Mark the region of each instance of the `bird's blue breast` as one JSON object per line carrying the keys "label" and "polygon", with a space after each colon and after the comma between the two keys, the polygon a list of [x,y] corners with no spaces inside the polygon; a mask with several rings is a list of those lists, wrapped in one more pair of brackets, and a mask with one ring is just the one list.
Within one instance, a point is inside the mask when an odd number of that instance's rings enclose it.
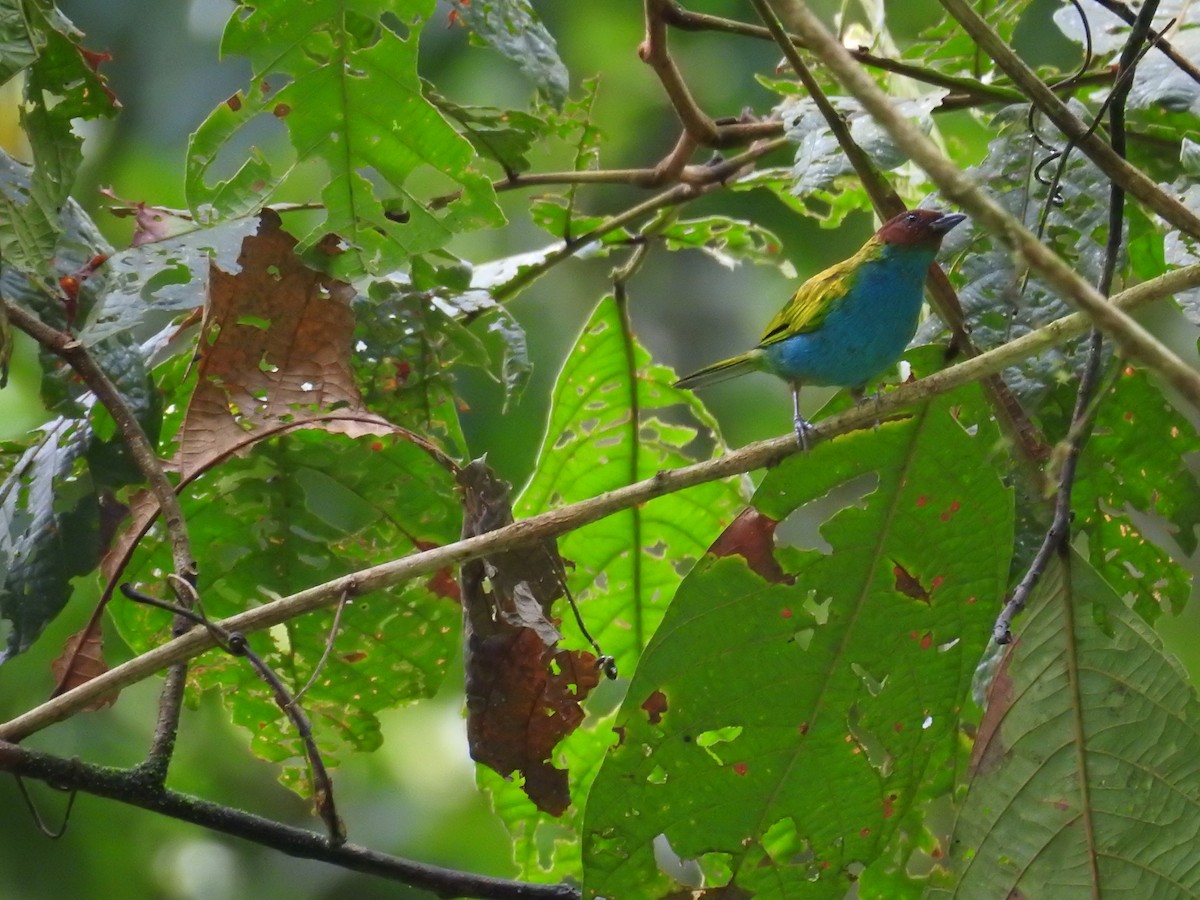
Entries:
{"label": "bird's blue breast", "polygon": [[819,327],[810,332],[798,334],[762,348],[764,368],[781,378],[803,384],[858,387],[879,375],[898,360],[915,332],[923,297],[924,280],[935,253],[921,248],[885,246],[879,258],[863,263],[858,269],[844,298],[832,307]]}

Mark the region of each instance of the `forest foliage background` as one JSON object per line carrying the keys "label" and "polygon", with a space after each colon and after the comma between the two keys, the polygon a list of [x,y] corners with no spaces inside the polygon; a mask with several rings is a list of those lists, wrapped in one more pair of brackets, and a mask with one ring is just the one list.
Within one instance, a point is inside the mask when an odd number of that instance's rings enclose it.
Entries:
{"label": "forest foliage background", "polygon": [[[364,152],[360,192],[385,199],[378,218],[334,203],[337,141],[294,170],[278,160],[335,116],[289,117],[297,103],[327,101],[319,58],[286,61],[314,78],[292,98],[283,78],[256,95],[250,79],[276,50],[231,27],[223,60],[216,49],[233,7],[215,0],[180,5],[60,3],[91,49],[112,54],[99,68],[122,109],[75,126],[86,138],[71,193],[114,249],[128,248],[138,232],[137,206],[216,211],[227,220],[195,243],[115,257],[109,290],[128,299],[88,325],[96,342],[121,334],[140,291],[196,291],[211,252],[223,268],[237,258],[272,181],[271,202],[316,206],[283,213],[282,226],[309,250],[334,221],[348,247],[327,266],[359,287],[355,379],[370,409],[433,440],[459,464],[479,456],[520,490],[514,513],[522,518],[789,430],[787,387],[765,378],[743,379],[695,398],[670,389],[670,367],[681,372],[748,347],[798,280],[851,253],[874,228],[870,199],[770,43],[716,32],[671,32],[671,51],[699,105],[716,117],[781,110],[790,140],[758,164],[759,177],[635,219],[591,249],[522,284],[518,258],[642,202],[656,190],[630,183],[528,185],[491,194],[498,154],[518,172],[647,168],[669,156],[681,127],[654,72],[637,57],[646,26],[640,5],[540,4],[537,10],[570,76],[542,60],[523,67],[471,36],[468,11],[441,4],[423,13],[416,66],[440,114],[401,105],[402,95],[356,97],[347,108],[364,116],[391,104],[461,156],[434,172],[401,144]],[[649,847],[663,829],[686,862],[675,874],[770,892],[754,873],[830,886],[821,859],[876,859],[863,890],[881,896],[922,889],[949,811],[932,805],[962,783],[981,716],[971,684],[1002,598],[1026,570],[1044,528],[979,387],[969,385],[901,421],[849,433],[766,472],[713,482],[564,536],[559,545],[586,622],[622,672],[590,697],[588,726],[567,739],[556,758],[570,767],[575,806],[560,824],[466,754],[459,613],[431,579],[403,616],[372,618],[372,601],[354,605],[337,653],[371,658],[396,689],[361,703],[366,677],[314,692],[319,744],[334,760],[339,809],[356,843],[453,868],[543,881],[576,878],[585,862],[605,890],[665,883]],[[1047,617],[1017,620],[1049,655],[1011,670],[1016,696],[1051,688],[1019,680],[1063,662],[1039,636],[1070,633],[1072,651],[1099,660],[1116,644],[1142,670],[1122,704],[1100,690],[1131,753],[1149,683],[1166,685],[1178,702],[1157,725],[1174,752],[1188,753],[1200,659],[1192,584],[1196,566],[1196,410],[1109,352],[1094,432],[1080,463],[1076,501],[1077,577],[1048,572],[1043,592],[1079,597],[1080,624]],[[458,539],[458,496],[427,453],[407,447],[383,467],[368,432],[350,436],[298,432],[228,466],[184,501],[194,545],[204,548],[200,593],[214,618],[244,609],[248,583],[283,595],[365,564]],[[13,785],[0,787],[0,894],[7,896],[396,896],[395,885],[205,834],[194,828],[81,794],[65,838],[50,843],[35,831]],[[1109,183],[1078,151],[1067,159],[1056,208],[1033,170],[1062,140],[1043,122],[1050,149],[1031,143],[1023,105],[980,101],[933,113],[954,90],[876,73],[951,156],[1030,226],[1047,208],[1046,242],[1091,282],[1102,270]],[[243,663],[210,653],[199,676],[226,690],[196,694],[184,715],[170,786],[311,828],[304,787],[293,736]],[[1033,277],[1027,286],[1005,247],[974,223],[941,255],[982,349],[1001,345],[1071,310]],[[1200,88],[1150,51],[1129,100],[1130,158],[1195,210]],[[875,51],[981,84],[1004,83],[932,2],[812,4]],[[670,798],[672,828],[737,794],[705,795],[711,774],[762,762],[788,809],[815,809],[805,787],[775,767],[837,774],[822,755],[838,740],[869,762],[881,795],[847,780],[839,812],[816,807],[811,822],[780,813],[768,790],[689,831],[627,822],[628,806],[678,788],[700,799]],[[157,683],[128,687],[116,707],[75,717],[25,742],[58,755],[119,766],[137,763],[153,725]],[[66,609],[0,670],[0,720],[35,706],[54,683],[49,664],[87,620],[101,588],[92,575],[75,579]],[[1067,436],[1082,350],[1071,344],[1004,372],[1041,436],[1051,486],[1057,474],[1052,448]],[[1068,4],[991,3],[988,19],[1050,83],[1081,63],[1080,35]],[[56,415],[79,415],[79,388],[45,373],[33,342],[18,334],[8,387],[0,392],[0,437],[18,443]],[[1129,202],[1116,291],[1197,259],[1187,234]],[[700,557],[751,496],[759,514],[783,523],[773,564]],[[933,200],[933,185],[858,111],[851,130],[910,205]],[[167,614],[114,601],[105,630],[110,665],[163,640]],[[776,763],[773,715],[845,702],[846,713],[814,747]],[[1195,366],[1200,305],[1185,294],[1138,313],[1163,342]],[[1072,110],[1087,119],[1099,110],[1127,30],[1094,28],[1093,86],[1073,90]],[[330,627],[327,612],[290,625],[286,652],[263,650],[302,685]],[[172,564],[170,542],[155,532],[126,575],[157,595]],[[615,715],[626,747],[659,747],[649,769],[616,751],[598,778],[585,824],[579,798],[610,743]],[[631,403],[577,409],[571,394],[581,384],[623,384],[627,365],[637,370]],[[931,316],[908,363],[921,375],[944,368],[944,328]],[[876,620],[866,602],[840,623],[835,591],[876,598],[886,587],[902,604]],[[0,121],[3,149],[26,161],[14,79]],[[671,685],[667,735],[701,734],[702,750],[666,750],[653,685]],[[136,476],[116,457],[91,460],[128,501]],[[370,62],[381,73],[417,45],[390,35]],[[168,405],[159,422],[164,448],[184,426],[183,405]],[[374,20],[341,13],[347,33],[371,50]],[[820,389],[805,393],[807,409],[846,410],[848,399]],[[751,5],[713,2],[694,9],[756,22]],[[186,383],[186,351],[156,370],[160,383]],[[1017,826],[965,818],[956,833],[974,838]],[[1044,725],[1017,703],[1013,727],[1027,740]],[[181,300],[134,329],[143,339],[187,305]],[[747,599],[780,606],[771,621],[745,616]],[[403,3],[383,24],[403,36],[411,9]],[[780,696],[738,719],[749,691]],[[1098,833],[1136,861],[1127,832]],[[633,408],[641,456],[618,423]],[[1194,798],[1189,775],[1172,768],[1178,796]],[[833,628],[843,628],[839,653],[818,653]],[[588,647],[561,608],[569,647]],[[409,331],[377,310],[411,310]],[[628,868],[614,832],[638,847]],[[626,281],[612,274],[635,254],[638,267]],[[250,554],[234,519],[263,543]],[[254,124],[239,131],[238,91]],[[430,497],[388,484],[431,484]],[[1176,829],[1197,821],[1191,798]],[[93,413],[97,433],[112,435],[112,423]],[[734,537],[740,554],[764,536]],[[849,829],[869,809],[877,826]],[[421,360],[402,372],[379,361]],[[1190,19],[1173,36],[1190,47]],[[296,3],[324,22],[329,9]],[[797,666],[794,646],[817,647]],[[210,464],[214,447],[187,450]],[[734,851],[749,832],[762,843]],[[1045,825],[1069,836],[1070,820]]]}

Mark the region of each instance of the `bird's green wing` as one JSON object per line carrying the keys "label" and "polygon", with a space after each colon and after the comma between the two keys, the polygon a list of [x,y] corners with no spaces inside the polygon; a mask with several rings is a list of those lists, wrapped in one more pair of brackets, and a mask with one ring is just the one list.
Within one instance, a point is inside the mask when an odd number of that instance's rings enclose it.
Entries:
{"label": "bird's green wing", "polygon": [[879,249],[870,241],[852,257],[828,268],[804,282],[789,301],[769,323],[758,345],[762,347],[801,333],[811,332],[819,328],[830,310],[836,307],[849,291],[859,266],[877,257]]}

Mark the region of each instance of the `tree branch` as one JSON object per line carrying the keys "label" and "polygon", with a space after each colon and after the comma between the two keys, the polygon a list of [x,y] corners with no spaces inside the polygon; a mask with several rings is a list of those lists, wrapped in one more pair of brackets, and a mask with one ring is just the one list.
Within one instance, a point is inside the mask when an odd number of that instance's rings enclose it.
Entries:
{"label": "tree branch", "polygon": [[[160,506],[171,546],[175,574],[191,586],[195,586],[196,568],[181,507],[152,444],[125,399],[82,342],[69,333],[56,330],[22,307],[1,300],[9,321],[47,349],[61,358],[76,372],[112,417],[138,469],[146,480]],[[169,672],[161,693],[154,732],[144,765],[149,776],[164,782],[174,748],[187,673],[186,666],[181,664]],[[173,585],[180,606],[189,607],[191,596],[177,585]],[[188,627],[187,620],[177,617],[174,623],[175,634],[182,634]],[[93,619],[91,625],[99,624]]]}
{"label": "tree branch", "polygon": [[534,884],[488,877],[419,863],[348,843],[333,847],[322,835],[149,784],[136,771],[126,771],[64,759],[0,741],[0,771],[47,782],[57,788],[76,790],[115,800],[245,840],[295,857],[326,862],[342,868],[399,882],[446,897],[466,896],[502,900],[577,900],[580,892],[567,885]]}
{"label": "tree branch", "polygon": [[[703,483],[773,465],[798,450],[793,433],[759,442],[712,460],[672,470],[585,501],[565,506],[478,536],[397,559],[344,576],[220,621],[223,629],[247,633],[276,625],[302,614],[338,602],[344,593],[352,596],[397,585],[410,579],[486,555],[550,539],[657,497]],[[849,431],[873,427],[877,421],[969,382],[1004,370],[1018,361],[1087,332],[1091,323],[1086,314],[1070,314],[989,352],[885,393],[877,402],[852,409],[815,424],[809,440],[820,442]],[[0,725],[0,740],[17,741],[73,714],[98,697],[137,682],[174,663],[194,657],[215,646],[204,629],[195,629],[139,656],[74,689]],[[1200,264],[1174,271],[1114,296],[1113,306],[1129,310],[1200,285]]]}
{"label": "tree branch", "polygon": [[[1200,70],[1189,60],[1181,54],[1155,29],[1151,28],[1148,33],[1152,45],[1161,52],[1194,81],[1200,84]],[[1128,24],[1133,25],[1137,19],[1137,14],[1124,3],[1119,0],[1093,0],[1099,5],[1116,15]]]}
{"label": "tree branch", "polygon": [[[1111,180],[1119,185],[1130,195],[1177,228],[1194,237],[1200,237],[1200,218],[1118,154],[1098,134],[1090,134],[1088,125],[1073,114],[1068,108],[964,0],[940,0],[943,6],[963,27],[970,36],[1013,81],[1025,94],[1028,100],[1047,115]],[[813,23],[820,24],[805,8],[805,14]]]}
{"label": "tree branch", "polygon": [[[791,11],[791,25],[906,154],[921,166],[946,197],[958,204],[999,239],[1022,256],[1056,293],[1082,310],[1131,357],[1141,361],[1194,406],[1200,409],[1200,374],[1135,321],[1113,305],[983,191],[976,182],[948,159],[925,135],[895,109],[888,98],[801,0],[783,0]],[[1135,183],[1113,178],[1135,197],[1140,189]],[[960,0],[940,0],[957,8]],[[1105,151],[1120,160],[1105,143]],[[1171,200],[1172,207],[1184,208]]]}

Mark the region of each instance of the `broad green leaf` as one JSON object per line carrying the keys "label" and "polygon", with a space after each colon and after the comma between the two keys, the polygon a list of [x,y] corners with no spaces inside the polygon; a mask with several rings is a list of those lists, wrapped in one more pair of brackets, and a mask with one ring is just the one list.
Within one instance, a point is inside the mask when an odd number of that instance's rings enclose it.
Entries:
{"label": "broad green leaf", "polygon": [[[330,175],[322,196],[326,215],[302,241],[310,246],[331,231],[353,247],[335,263],[340,275],[400,268],[410,255],[441,247],[457,232],[503,223],[490,181],[472,167],[474,150],[423,96],[417,72],[418,41],[423,22],[434,6],[425,0],[365,1],[351,8],[326,0],[298,4],[284,0],[267,0],[234,13],[227,26],[221,51],[251,58],[255,84],[267,87],[235,95],[218,107],[193,136],[189,152],[187,190],[189,204],[201,218],[246,214],[265,198],[295,164],[320,159]],[[230,141],[252,121],[267,114],[285,123],[296,156],[292,162],[273,160],[256,148],[229,178],[211,181],[214,166]],[[435,211],[414,190],[409,178],[426,166],[460,188],[460,194]],[[270,89],[282,79],[287,81],[276,93]],[[402,23],[405,34],[392,27]]]}
{"label": "broad green leaf", "polygon": [[[947,897],[1151,898],[1196,896],[1200,891],[1200,869],[1195,865],[1194,838],[1200,830],[1200,782],[1200,707],[1193,684],[1146,624],[1130,611],[1086,562],[1073,555],[1066,564],[1053,557],[992,684],[954,832],[947,848]],[[1099,628],[1088,611],[1100,609],[1106,629]]]}
{"label": "broad green leaf", "polygon": [[[755,495],[756,526],[732,538],[725,550],[742,556],[706,557],[684,581],[642,659],[616,723],[619,742],[608,755],[589,795],[584,834],[585,896],[663,897],[685,888],[722,887],[733,896],[843,898],[854,883],[904,880],[908,857],[921,842],[929,801],[948,793],[963,756],[959,727],[969,703],[971,672],[989,637],[991,623],[1006,588],[1013,529],[1012,498],[992,466],[994,432],[973,386],[931,403],[908,419],[843,436],[789,459],[768,473]],[[774,524],[819,499],[842,506],[812,539],[826,544],[826,550],[773,549]]]}
{"label": "broad green leaf", "polygon": [[73,131],[73,121],[114,115],[119,105],[95,70],[95,59],[88,60],[78,42],[80,35],[62,16],[49,16],[33,3],[26,6],[30,24],[37,32],[37,58],[27,70],[21,120],[34,157],[26,207],[16,210],[6,202],[20,236],[15,242],[5,240],[0,249],[18,251],[4,257],[26,272],[50,275],[54,256],[54,243],[58,233],[59,213],[66,202],[82,157],[82,138]]}
{"label": "broad green leaf", "polygon": [[[691,462],[692,443],[702,430],[715,435],[717,425],[692,393],[672,388],[673,372],[654,364],[632,335],[616,301],[609,296],[600,302],[565,362],[554,389],[547,430],[534,473],[513,508],[520,519],[652,476],[655,472]],[[744,503],[736,480],[706,484],[655,500],[562,536],[558,546],[568,565],[568,582],[586,625],[605,653],[615,656],[622,679],[629,677],[684,573],[701,555]],[[480,781],[491,790],[494,805],[514,835],[515,855],[525,877],[543,882],[579,872],[579,817],[584,796],[610,738],[613,685],[602,684],[588,700],[589,722],[560,745],[559,754],[568,762],[574,806],[561,821],[537,813],[515,786],[486,775]],[[568,646],[586,647],[569,611],[560,609]],[[706,440],[701,453],[720,451]],[[554,837],[572,836],[568,843],[553,844]]]}
{"label": "broad green leaf", "polygon": [[725,216],[712,216],[704,218],[673,221],[656,234],[670,250],[699,249],[730,269],[742,260],[785,268],[789,266],[781,256],[781,241],[771,231],[752,222],[733,219]]}
{"label": "broad green leaf", "polygon": [[556,107],[561,107],[569,89],[569,74],[558,53],[555,41],[537,15],[529,0],[454,0],[453,6],[457,14],[478,37],[504,55],[518,64],[535,85],[540,93]]}
{"label": "broad green leaf", "polygon": [[[200,574],[199,588],[207,615],[218,619],[375,563],[457,539],[461,518],[451,475],[414,443],[391,437],[347,438],[309,429],[257,445],[247,457],[232,460],[186,486],[181,500]],[[456,654],[461,614],[454,577],[447,570],[386,591],[349,598],[329,659],[302,702],[328,763],[347,747],[373,751],[380,743],[378,712],[435,693],[450,659]],[[234,720],[250,730],[256,754],[294,766],[300,756],[297,735],[246,662],[213,651],[193,671],[193,684],[202,689],[219,687]],[[294,692],[308,682],[322,656],[332,628],[333,612],[325,609],[249,637],[252,646]],[[109,608],[134,652],[143,652],[167,637],[170,616],[119,599]],[[157,525],[138,551],[127,574],[149,592],[162,593],[161,572],[170,568],[169,550]]]}
{"label": "broad green leaf", "polygon": [[1134,610],[1152,625],[1163,612],[1180,613],[1191,592],[1192,573],[1152,537],[1161,530],[1150,523],[1157,519],[1178,546],[1179,558],[1192,557],[1197,547],[1196,527],[1200,524],[1200,484],[1188,463],[1200,449],[1200,437],[1191,423],[1151,384],[1144,372],[1127,366],[1099,410],[1093,432],[1080,459],[1074,493],[1076,516],[1075,526],[1087,534],[1089,563],[1120,593],[1132,597]]}

